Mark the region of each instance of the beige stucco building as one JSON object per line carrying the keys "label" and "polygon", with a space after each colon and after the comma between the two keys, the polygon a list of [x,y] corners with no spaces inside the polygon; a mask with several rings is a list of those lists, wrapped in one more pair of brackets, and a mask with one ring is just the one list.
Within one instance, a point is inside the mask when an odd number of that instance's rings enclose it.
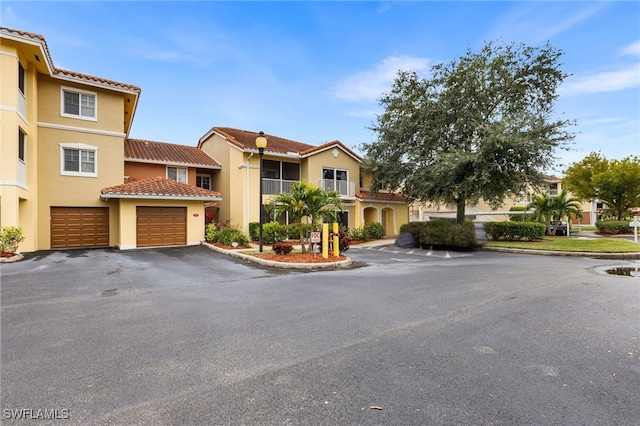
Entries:
{"label": "beige stucco building", "polygon": [[[367,223],[378,222],[382,224],[387,235],[397,235],[401,225],[408,222],[408,199],[400,194],[383,192],[375,193],[366,190],[361,171],[362,158],[338,140],[317,146],[294,141],[274,135],[266,135],[268,142],[263,158],[263,191],[262,202],[266,204],[272,195],[287,192],[295,181],[306,181],[320,188],[338,191],[342,199],[344,210],[336,212],[342,225],[352,228],[363,228]],[[222,166],[219,174],[214,180],[215,190],[227,195],[220,204],[219,220],[226,221],[247,233],[249,222],[259,222],[260,200],[259,152],[255,142],[259,133],[226,127],[214,127],[201,137],[198,146],[218,161]],[[264,217],[264,222],[271,219]]]}
{"label": "beige stucco building", "polygon": [[[491,206],[482,200],[476,206],[466,206],[465,212],[467,216],[473,217],[475,221],[483,222],[504,221],[509,220],[509,212],[512,207],[517,207],[524,208],[531,203],[533,195],[545,193],[551,196],[558,195],[562,190],[562,183],[561,179],[555,176],[547,175],[543,177],[545,182],[543,187],[538,189],[530,188],[513,197],[504,199],[502,206],[496,209]],[[456,206],[442,205],[438,205],[416,201],[411,204],[410,211],[410,217],[411,221],[424,221],[436,217],[455,217],[456,213]],[[576,224],[588,225],[595,224],[596,220],[596,214],[603,206],[596,201],[586,201],[581,203],[582,218],[572,218],[572,222]]]}
{"label": "beige stucco building", "polygon": [[26,239],[19,246],[19,251],[65,248],[113,246],[123,248],[180,244],[199,244],[204,233],[204,203],[220,201],[220,194],[200,188],[192,189],[186,184],[162,176],[160,181],[129,183],[125,187],[125,141],[131,127],[141,90],[136,86],[56,68],[52,62],[44,36],[6,28],[0,28],[1,93],[0,100],[1,143],[0,186],[0,227],[20,226]]}

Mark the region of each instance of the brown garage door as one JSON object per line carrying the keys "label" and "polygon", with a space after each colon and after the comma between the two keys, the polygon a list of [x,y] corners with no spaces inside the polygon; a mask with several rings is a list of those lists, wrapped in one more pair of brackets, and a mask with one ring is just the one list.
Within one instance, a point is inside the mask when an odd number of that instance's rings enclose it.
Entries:
{"label": "brown garage door", "polygon": [[51,207],[51,248],[109,247],[109,209],[100,207]]}
{"label": "brown garage door", "polygon": [[175,245],[186,245],[186,207],[137,207],[137,247],[145,247]]}

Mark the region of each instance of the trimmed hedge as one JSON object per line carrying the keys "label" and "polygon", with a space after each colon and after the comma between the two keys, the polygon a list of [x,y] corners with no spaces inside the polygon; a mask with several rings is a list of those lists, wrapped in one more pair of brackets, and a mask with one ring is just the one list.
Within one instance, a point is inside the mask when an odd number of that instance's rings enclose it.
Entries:
{"label": "trimmed hedge", "polygon": [[597,221],[595,225],[600,233],[609,234],[621,234],[632,233],[633,229],[629,225],[629,221]]}
{"label": "trimmed hedge", "polygon": [[473,249],[477,247],[477,243],[474,222],[468,221],[462,224],[458,224],[455,219],[435,219],[425,222],[411,222],[401,226],[400,232],[408,232],[412,234],[419,245],[424,248],[447,248],[467,250]]}
{"label": "trimmed hedge", "polygon": [[546,231],[546,227],[544,224],[537,222],[492,222],[490,223],[485,223],[485,229],[488,237],[494,240],[521,241],[532,241],[541,240],[544,238]]}

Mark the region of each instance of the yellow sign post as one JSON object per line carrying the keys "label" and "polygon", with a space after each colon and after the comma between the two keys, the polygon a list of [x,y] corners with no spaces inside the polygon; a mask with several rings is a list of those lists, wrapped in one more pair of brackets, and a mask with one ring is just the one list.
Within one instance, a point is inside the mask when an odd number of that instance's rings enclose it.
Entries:
{"label": "yellow sign post", "polygon": [[338,223],[333,223],[333,256],[338,257],[340,253],[339,248],[339,230]]}
{"label": "yellow sign post", "polygon": [[329,239],[328,238],[329,234],[328,229],[328,225],[329,224],[325,223],[321,226],[323,226],[322,231],[322,257],[326,259],[328,258],[328,243]]}

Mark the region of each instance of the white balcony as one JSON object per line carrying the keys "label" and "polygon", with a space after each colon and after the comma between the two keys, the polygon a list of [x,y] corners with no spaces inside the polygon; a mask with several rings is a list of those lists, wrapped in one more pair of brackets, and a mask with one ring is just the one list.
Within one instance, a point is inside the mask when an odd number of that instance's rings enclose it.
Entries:
{"label": "white balcony", "polygon": [[320,182],[320,187],[326,191],[336,191],[343,197],[351,198],[355,197],[355,182],[351,181],[332,180],[328,179],[322,179]]}
{"label": "white balcony", "polygon": [[18,160],[17,169],[17,180],[20,185],[26,186],[26,166],[24,162],[20,160]]}
{"label": "white balcony", "polygon": [[297,182],[297,181],[263,178],[263,195],[272,195],[285,193],[289,193],[293,184]]}
{"label": "white balcony", "polygon": [[26,99],[24,94],[19,90],[18,91],[18,113],[26,120],[27,116],[26,111]]}

